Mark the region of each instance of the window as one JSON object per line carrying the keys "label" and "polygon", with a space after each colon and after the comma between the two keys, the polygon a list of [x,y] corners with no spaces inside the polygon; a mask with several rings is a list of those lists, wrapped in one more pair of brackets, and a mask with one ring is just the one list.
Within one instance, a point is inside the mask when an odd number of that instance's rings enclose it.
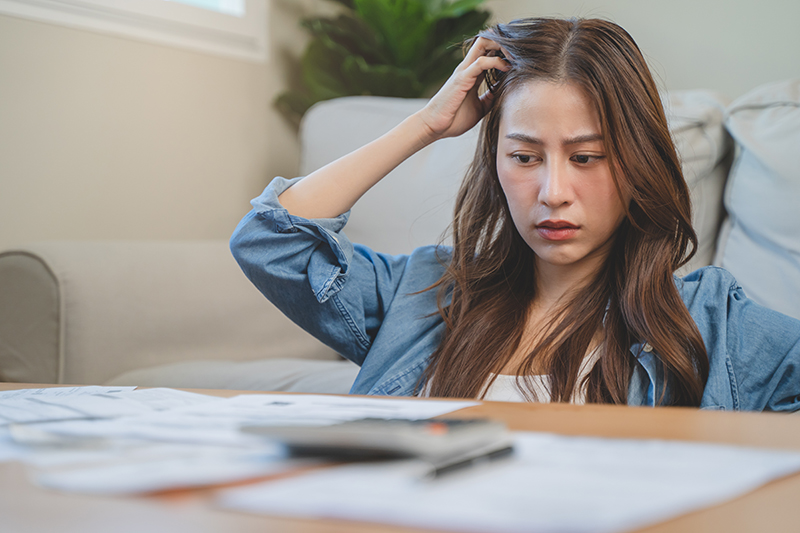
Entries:
{"label": "window", "polygon": [[174,1],[185,4],[225,14],[241,17],[245,15],[245,0],[166,0],[169,1]]}
{"label": "window", "polygon": [[0,0],[0,13],[25,18],[112,34],[120,35],[203,52],[253,61],[263,62],[266,57],[267,35],[267,0]]}

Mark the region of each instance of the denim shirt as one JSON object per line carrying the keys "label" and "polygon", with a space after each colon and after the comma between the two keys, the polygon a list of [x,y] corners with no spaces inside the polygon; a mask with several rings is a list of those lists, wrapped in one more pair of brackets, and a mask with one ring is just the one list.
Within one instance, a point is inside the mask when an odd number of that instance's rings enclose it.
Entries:
{"label": "denim shirt", "polygon": [[[277,178],[252,203],[253,209],[241,220],[231,239],[231,250],[246,275],[266,297],[297,324],[361,368],[350,392],[354,394],[413,396],[431,355],[439,344],[445,325],[437,311],[436,290],[418,292],[434,284],[442,275],[451,250],[446,247],[427,246],[416,249],[410,255],[390,256],[350,242],[342,232],[349,215],[311,220],[289,215],[276,198],[297,180]],[[704,340],[711,368],[700,405],[701,409],[793,411],[800,410],[800,321],[760,306],[747,298],[728,271],[708,266],[674,281]],[[658,353],[643,340],[629,347],[637,362],[629,384],[628,405],[653,406],[663,385],[663,370]]]}

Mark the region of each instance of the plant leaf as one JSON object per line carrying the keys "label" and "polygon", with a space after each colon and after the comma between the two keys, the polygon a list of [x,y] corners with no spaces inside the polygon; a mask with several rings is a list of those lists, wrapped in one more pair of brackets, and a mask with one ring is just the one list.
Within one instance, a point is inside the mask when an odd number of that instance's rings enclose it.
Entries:
{"label": "plant leaf", "polygon": [[433,27],[433,21],[428,15],[428,9],[422,0],[354,0],[356,12],[382,37],[387,51],[391,56],[394,64],[402,67],[413,68],[414,64],[419,61]]}
{"label": "plant leaf", "polygon": [[423,88],[412,71],[404,68],[386,64],[376,65],[370,65],[360,57],[351,56],[346,59],[342,69],[345,76],[351,81],[353,85],[361,88],[361,92],[353,94],[414,98],[421,95]]}
{"label": "plant leaf", "polygon": [[342,74],[341,66],[349,55],[348,51],[331,40],[324,38],[318,38],[311,41],[301,61],[303,81],[309,92],[316,101],[328,99],[350,94],[351,90],[347,81]]}
{"label": "plant leaf", "polygon": [[296,123],[309,107],[319,101],[342,96],[367,94],[381,96],[418,97],[447,78],[461,59],[460,45],[465,38],[476,34],[488,20],[490,13],[475,9],[485,0],[331,0],[349,9],[335,17],[308,17],[301,22],[313,36],[301,59],[299,75],[293,84],[293,89],[278,96],[274,104],[286,117]]}
{"label": "plant leaf", "polygon": [[453,18],[462,16],[467,13],[476,9],[482,4],[484,3],[484,0],[456,0],[453,2],[445,5],[435,13],[431,13],[436,19]]}
{"label": "plant leaf", "polygon": [[458,49],[463,44],[464,40],[475,35],[484,28],[491,15],[488,11],[470,11],[458,17],[445,18],[437,20],[434,29],[432,33],[432,37],[437,47],[442,46]]}
{"label": "plant leaf", "polygon": [[372,28],[362,20],[354,16],[342,14],[335,19],[320,17],[304,19],[301,24],[309,30],[313,36],[330,39],[354,54],[363,56],[371,63],[389,62],[389,58],[385,52],[380,38]]}
{"label": "plant leaf", "polygon": [[491,14],[484,11],[471,11],[459,17],[438,20],[434,31],[430,50],[419,64],[415,70],[422,84],[426,86],[433,84],[438,84],[448,77],[463,58],[462,45],[466,39],[475,35],[484,27]]}

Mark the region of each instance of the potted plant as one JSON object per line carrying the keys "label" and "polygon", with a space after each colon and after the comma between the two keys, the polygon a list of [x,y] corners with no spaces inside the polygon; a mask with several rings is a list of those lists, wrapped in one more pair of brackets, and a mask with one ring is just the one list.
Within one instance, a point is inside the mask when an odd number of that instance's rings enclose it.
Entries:
{"label": "potted plant", "polygon": [[491,13],[478,8],[485,0],[331,0],[343,5],[343,11],[336,17],[312,17],[303,19],[301,24],[310,31],[312,39],[302,56],[300,74],[290,90],[279,95],[275,103],[279,110],[292,121],[298,122],[307,109],[316,102],[342,96],[357,95],[389,96],[414,98],[426,95],[439,87],[461,60],[461,42],[484,27]]}

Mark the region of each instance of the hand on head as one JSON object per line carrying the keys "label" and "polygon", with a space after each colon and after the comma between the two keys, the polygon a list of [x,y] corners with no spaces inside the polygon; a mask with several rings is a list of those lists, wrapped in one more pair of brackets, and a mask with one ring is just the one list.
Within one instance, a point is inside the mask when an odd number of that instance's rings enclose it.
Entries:
{"label": "hand on head", "polygon": [[488,70],[494,69],[506,72],[512,68],[510,63],[504,58],[505,52],[497,43],[484,37],[477,37],[465,57],[445,84],[420,113],[420,117],[425,125],[432,140],[442,138],[459,136],[475,126],[491,107],[493,95],[489,89],[481,93],[481,86]]}

